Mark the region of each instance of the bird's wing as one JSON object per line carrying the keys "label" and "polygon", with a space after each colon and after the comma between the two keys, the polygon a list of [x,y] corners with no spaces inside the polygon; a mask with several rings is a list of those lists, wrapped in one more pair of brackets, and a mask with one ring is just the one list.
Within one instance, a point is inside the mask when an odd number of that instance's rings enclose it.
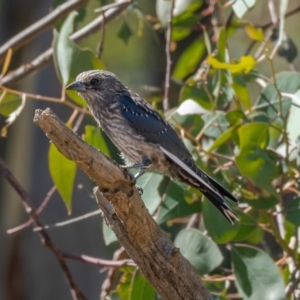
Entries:
{"label": "bird's wing", "polygon": [[138,98],[133,98],[127,95],[121,95],[120,100],[122,105],[121,112],[123,116],[131,125],[138,132],[143,136],[146,142],[156,144],[159,149],[186,174],[181,174],[181,178],[186,182],[191,184],[192,186],[200,188],[202,192],[220,211],[231,223],[237,218],[223,198],[225,196],[234,201],[237,201],[234,196],[214,180],[197,167],[194,162],[189,151],[184,145],[173,128],[155,111],[144,102]]}
{"label": "bird's wing", "polygon": [[[165,155],[203,186],[207,189],[213,189],[216,193],[218,190],[214,186],[215,181],[211,180],[209,176],[202,171],[198,169],[193,160],[190,153],[178,136],[174,129],[155,111],[150,107],[139,99],[136,99],[126,95],[122,95],[120,99],[122,106],[122,116],[144,137],[145,141],[156,144]],[[226,191],[231,197],[231,194]],[[226,190],[223,187],[222,190]]]}
{"label": "bird's wing", "polygon": [[186,159],[191,156],[188,150],[184,145],[173,128],[155,111],[149,106],[145,103],[138,99],[133,98],[127,95],[123,95],[119,98],[122,105],[121,110],[122,115],[131,125],[138,132],[144,137],[145,141],[155,144],[162,147],[167,151],[180,159]]}

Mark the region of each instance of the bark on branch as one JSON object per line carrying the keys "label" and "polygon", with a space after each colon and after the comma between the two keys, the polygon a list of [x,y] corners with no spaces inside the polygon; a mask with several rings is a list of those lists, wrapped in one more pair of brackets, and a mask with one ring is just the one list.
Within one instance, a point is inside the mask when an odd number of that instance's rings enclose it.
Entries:
{"label": "bark on branch", "polygon": [[137,190],[131,181],[129,175],[114,162],[96,149],[87,144],[67,127],[49,108],[44,111],[36,110],[34,121],[45,133],[63,155],[72,160],[95,182],[98,187],[95,191],[98,203],[104,214],[105,219],[113,230],[130,257],[134,260],[144,275],[164,299],[175,300],[179,299],[204,300],[212,299],[210,294],[190,264],[180,253],[180,249],[176,248],[170,240],[153,219],[144,205]]}

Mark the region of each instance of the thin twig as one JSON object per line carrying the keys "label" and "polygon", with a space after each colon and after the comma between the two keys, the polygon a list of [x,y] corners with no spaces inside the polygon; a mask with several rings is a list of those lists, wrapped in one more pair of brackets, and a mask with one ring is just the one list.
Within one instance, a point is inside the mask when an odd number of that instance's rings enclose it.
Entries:
{"label": "thin twig", "polygon": [[165,48],[166,54],[166,69],[165,84],[164,95],[163,106],[165,113],[169,108],[169,89],[170,85],[171,67],[172,63],[171,56],[171,46],[172,20],[175,0],[171,0],[171,5],[169,18],[166,36],[166,50]]}
{"label": "thin twig", "polygon": [[46,230],[54,228],[61,227],[72,224],[78,222],[82,221],[89,218],[100,214],[101,212],[101,210],[99,209],[90,213],[85,214],[78,217],[73,218],[62,222],[58,222],[54,224],[46,225],[45,225],[42,227],[35,227],[34,230],[35,232],[43,230],[43,229]]}
{"label": "thin twig", "polygon": [[[106,297],[108,297],[110,293],[114,288],[115,279],[119,273],[119,269],[115,267],[113,267],[108,270],[107,275],[102,285],[101,290],[100,299],[106,299]],[[115,252],[113,256],[113,261],[115,261],[117,262],[124,259],[127,255],[127,254],[124,248],[122,247],[116,251]]]}
{"label": "thin twig", "polygon": [[81,255],[61,251],[60,254],[65,258],[71,259],[79,261],[86,263],[100,266],[105,267],[119,268],[125,266],[136,266],[136,264],[130,259],[108,260],[98,258],[80,254]]}
{"label": "thin twig", "polygon": [[278,39],[275,46],[272,51],[272,52],[269,57],[271,59],[273,59],[278,50],[281,45],[285,34],[284,31],[285,18],[285,14],[287,7],[287,1],[280,1],[280,5],[279,22],[279,34]]}
{"label": "thin twig", "polygon": [[103,51],[103,46],[105,34],[105,16],[104,12],[102,12],[103,22],[101,24],[101,33],[100,40],[97,47],[96,55],[99,60]]}
{"label": "thin twig", "polygon": [[286,287],[285,291],[286,295],[286,299],[290,299],[289,298],[292,294],[297,287],[298,289],[298,286],[300,282],[300,273],[299,268],[295,268],[293,272],[290,276],[290,280],[287,286]]}
{"label": "thin twig", "polygon": [[270,227],[271,233],[275,238],[277,242],[283,250],[284,251],[286,252],[287,256],[294,257],[294,250],[293,250],[287,245],[285,241],[281,236],[274,222],[273,217],[272,215],[268,214],[266,214],[267,219],[267,223],[268,223]]}
{"label": "thin twig", "polygon": [[[42,230],[38,232],[41,242],[51,250],[55,254],[57,258],[69,285],[71,294],[73,300],[78,299],[87,300],[87,299],[82,292],[75,282],[63,256],[61,256],[61,252],[45,230]],[[0,157],[0,172],[9,183],[14,189],[20,197],[26,212],[32,220],[35,227],[41,227],[44,225],[40,221],[37,213],[29,197],[26,192],[19,183],[6,165],[4,161]]]}
{"label": "thin twig", "polygon": [[[52,196],[56,190],[56,186],[53,186],[48,192],[45,198],[42,202],[42,203],[38,208],[36,211],[37,214],[40,214],[45,207],[48,203]],[[28,221],[18,226],[11,229],[7,230],[7,234],[9,234],[14,233],[23,229],[27,227],[33,223],[32,219],[28,219]]]}
{"label": "thin twig", "polygon": [[[50,48],[44,52],[37,57],[32,61],[19,67],[19,68],[10,72],[4,77],[0,81],[0,85],[5,86],[10,86],[16,83],[30,74],[32,74],[44,68],[52,62],[53,58],[53,50],[54,49]],[[100,16],[94,20],[84,27],[74,33],[70,37],[71,40],[78,42],[88,37],[95,32],[98,31],[100,27],[104,17]],[[117,7],[109,9],[105,14],[105,18],[106,24],[118,16],[127,8],[131,1],[124,1],[119,3]]]}
{"label": "thin twig", "polygon": [[54,24],[57,20],[61,19],[73,10],[75,10],[79,7],[84,5],[88,0],[70,0],[72,1],[67,1],[45,16],[41,19],[19,33],[3,44],[0,48],[0,63],[3,61],[8,50],[10,49],[14,52],[20,48],[25,45]]}
{"label": "thin twig", "polygon": [[[44,200],[43,200],[41,205],[40,205],[36,211],[37,214],[39,215],[48,203],[56,190],[56,186],[54,185],[48,192]],[[18,226],[8,230],[7,231],[8,234],[14,233],[23,229],[27,227],[31,224],[32,224],[32,219],[29,219],[24,223]],[[83,120],[85,114],[86,113],[82,112],[76,122],[73,128],[73,132],[77,132]],[[75,110],[70,118],[67,123],[72,123],[72,116],[74,116],[74,114],[76,118],[78,112],[79,111]]]}
{"label": "thin twig", "polygon": [[274,24],[272,25],[276,25],[278,22],[278,18],[275,7],[274,0],[269,0],[268,4],[270,16],[271,18],[271,22]]}
{"label": "thin twig", "polygon": [[89,110],[87,110],[84,108],[78,106],[72,102],[66,99],[62,99],[46,96],[28,93],[8,88],[4,86],[0,85],[0,90],[2,90],[13,94],[22,97],[26,96],[26,100],[31,98],[37,100],[63,104],[85,114],[90,114]]}

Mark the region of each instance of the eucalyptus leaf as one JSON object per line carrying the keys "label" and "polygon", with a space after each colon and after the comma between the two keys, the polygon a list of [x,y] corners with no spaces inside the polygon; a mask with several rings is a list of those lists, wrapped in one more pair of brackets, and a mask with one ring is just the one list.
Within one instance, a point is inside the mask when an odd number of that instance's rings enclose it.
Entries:
{"label": "eucalyptus leaf", "polygon": [[278,176],[278,169],[276,165],[276,160],[272,157],[270,152],[266,149],[269,141],[269,126],[265,123],[252,123],[241,126],[238,130],[238,132],[240,143],[240,151],[236,157],[236,164],[242,175],[249,178],[258,186],[268,191],[277,198],[278,196],[272,184],[272,180]]}
{"label": "eucalyptus leaf", "polygon": [[142,198],[150,214],[152,214],[156,211],[162,200],[162,198],[160,194],[158,189],[163,178],[163,175],[157,173],[149,172],[140,177],[137,181],[137,185],[143,189],[143,191]]}
{"label": "eucalyptus leaf", "polygon": [[185,199],[186,196],[188,196],[189,192],[186,188],[183,188],[183,185],[172,181],[169,185],[166,191],[166,196],[160,207],[157,219],[157,223],[161,224],[170,220],[180,217],[184,217],[192,214],[201,211],[201,205],[200,201],[196,201],[189,204]]}
{"label": "eucalyptus leaf", "polygon": [[73,161],[69,160],[59,152],[55,145],[51,142],[49,149],[48,158],[50,174],[53,181],[67,208],[69,213],[71,212],[72,202],[72,196],[74,184],[75,177],[77,168],[75,163]]}
{"label": "eucalyptus leaf", "polygon": [[259,249],[250,246],[242,245],[232,246],[232,262],[236,279],[235,281],[239,292],[243,299],[248,300],[266,299],[271,300],[285,300],[285,288],[284,283],[278,268],[275,263],[268,254]]}
{"label": "eucalyptus leaf", "polygon": [[194,229],[185,229],[180,231],[176,237],[174,243],[175,246],[179,248],[182,255],[187,259],[200,275],[208,274],[214,269],[222,263],[223,257],[217,245],[211,240],[204,235],[198,230]]}
{"label": "eucalyptus leaf", "polygon": [[205,199],[203,205],[203,215],[204,223],[205,227],[210,235],[214,241],[220,244],[226,243],[230,241],[234,238],[237,233],[239,226],[239,222],[235,222],[234,225],[228,222],[228,221],[221,213],[209,200]]}
{"label": "eucalyptus leaf", "polygon": [[0,114],[4,116],[5,117],[7,117],[16,110],[22,105],[22,100],[20,96],[5,92],[2,92],[0,96]]}
{"label": "eucalyptus leaf", "polygon": [[175,79],[181,80],[190,75],[195,71],[202,57],[205,53],[206,49],[205,45],[204,40],[200,39],[197,39],[187,47],[180,57],[174,69],[173,74],[172,74]]}

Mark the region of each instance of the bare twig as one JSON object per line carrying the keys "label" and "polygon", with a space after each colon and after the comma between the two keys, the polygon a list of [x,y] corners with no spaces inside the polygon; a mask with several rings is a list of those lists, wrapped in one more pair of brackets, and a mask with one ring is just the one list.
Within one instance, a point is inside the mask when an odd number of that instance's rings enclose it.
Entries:
{"label": "bare twig", "polygon": [[[42,203],[36,211],[37,214],[39,215],[48,203],[56,190],[56,186],[53,186],[48,192],[45,198],[42,202]],[[9,234],[14,233],[23,229],[27,227],[31,224],[32,224],[32,219],[29,219],[24,223],[14,228],[7,230],[8,235]],[[73,131],[77,133],[78,129],[82,122],[85,114],[85,112],[82,112],[76,122],[73,128]],[[77,116],[78,112],[79,111],[75,110],[74,111],[69,119],[67,123],[72,123],[74,118]],[[49,227],[44,226],[44,229],[46,229]]]}
{"label": "bare twig", "polygon": [[103,51],[103,46],[105,34],[105,17],[104,12],[102,12],[103,22],[101,24],[101,33],[100,40],[97,47],[96,55],[98,59],[100,58]]}
{"label": "bare twig", "polygon": [[[64,259],[61,255],[60,251],[56,245],[51,239],[47,232],[44,229],[38,232],[42,243],[46,246],[55,254],[57,258],[69,285],[71,294],[73,299],[76,300],[78,299],[87,300],[87,299],[82,292],[75,282],[69,269]],[[41,227],[44,225],[40,221],[36,211],[29,197],[24,189],[23,189],[14,176],[1,158],[0,159],[0,172],[4,177],[10,184],[18,194],[21,199],[26,212],[32,220],[35,227]]]}
{"label": "bare twig", "polygon": [[[10,72],[0,80],[0,85],[7,86],[11,86],[30,74],[42,69],[52,62],[53,58],[53,50],[54,49],[50,48],[44,52],[37,57],[29,63],[23,65],[17,69]],[[94,20],[90,23],[70,36],[73,41],[78,42],[86,38],[92,34],[100,28],[103,21],[103,17],[99,16]],[[131,1],[125,1],[118,3],[118,6],[110,9],[104,13],[105,15],[105,20],[106,24],[117,17],[119,15],[127,8]]]}
{"label": "bare twig", "polygon": [[[279,17],[279,34],[278,39],[275,46],[272,51],[272,52],[269,57],[271,59],[273,59],[279,48],[280,47],[285,35],[284,30],[285,19],[285,15],[287,7],[288,1],[280,1],[280,5],[279,12],[280,10]],[[272,13],[274,13],[273,11]]]}
{"label": "bare twig", "polygon": [[276,25],[278,22],[278,17],[276,12],[274,0],[269,0],[268,4],[270,16],[271,18],[271,22],[274,24],[272,25]]}
{"label": "bare twig", "polygon": [[[42,202],[42,203],[38,208],[36,211],[37,214],[40,214],[45,207],[48,203],[52,196],[56,190],[56,186],[53,186],[48,192],[45,198]],[[27,227],[33,223],[33,221],[30,217],[30,219],[24,223],[14,228],[7,230],[8,235],[9,234],[14,233],[23,229]]]}
{"label": "bare twig", "polygon": [[287,286],[286,287],[285,291],[286,295],[286,299],[289,299],[290,295],[291,296],[295,289],[297,289],[300,282],[300,272],[299,268],[295,268],[293,272],[290,276],[290,280]]}
{"label": "bare twig", "polygon": [[[113,267],[108,270],[106,278],[104,281],[102,285],[100,297],[101,300],[104,299],[109,296],[110,292],[114,289],[115,280],[119,272],[119,269],[115,267]],[[124,248],[122,247],[116,251],[113,256],[113,260],[117,262],[124,259],[127,255],[127,254]]]}
{"label": "bare twig", "polygon": [[164,97],[163,104],[163,108],[165,112],[169,109],[169,89],[170,85],[171,67],[172,63],[171,56],[171,46],[172,20],[175,0],[171,0],[171,4],[170,13],[168,21],[168,23],[166,35],[166,61],[166,69],[165,82]]}
{"label": "bare twig", "polygon": [[63,155],[72,160],[96,183],[99,188],[95,193],[100,207],[107,222],[115,233],[118,239],[144,275],[156,289],[164,300],[191,299],[195,300],[199,299],[204,300],[212,299],[211,296],[198,275],[189,263],[152,218],[142,201],[139,193],[132,183],[130,175],[102,153],[87,144],[68,128],[55,115],[49,108],[45,111],[37,110],[34,121],[47,135]]}
{"label": "bare twig", "polygon": [[124,258],[117,260],[107,260],[89,256],[80,254],[80,255],[72,253],[61,251],[60,254],[65,258],[71,259],[75,260],[94,265],[96,265],[104,267],[119,268],[125,266],[136,266],[136,264],[130,259],[122,259]]}
{"label": "bare twig", "polygon": [[54,223],[56,224],[45,225],[42,227],[36,227],[35,226],[34,231],[39,231],[43,229],[50,229],[54,228],[61,227],[78,222],[100,214],[101,212],[101,210],[99,209],[90,213],[87,213],[78,217],[73,218],[65,221]]}
{"label": "bare twig", "polygon": [[[4,86],[0,85],[0,90],[11,93],[17,95],[21,97],[25,97],[27,99],[26,100],[31,98],[37,100],[63,104],[74,109],[74,110],[79,111],[85,114],[90,114],[90,112],[84,108],[78,106],[72,102],[67,100],[68,99],[62,99],[46,96],[28,93],[8,88]],[[1,84],[1,80],[0,82]]]}
{"label": "bare twig", "polygon": [[13,37],[0,47],[0,63],[3,61],[8,50],[10,49],[14,52],[21,47],[26,44],[33,39],[50,27],[58,20],[62,18],[67,15],[70,11],[74,10],[83,5],[88,1],[86,0],[70,0],[72,1],[67,1],[48,14],[40,20],[30,26]]}

